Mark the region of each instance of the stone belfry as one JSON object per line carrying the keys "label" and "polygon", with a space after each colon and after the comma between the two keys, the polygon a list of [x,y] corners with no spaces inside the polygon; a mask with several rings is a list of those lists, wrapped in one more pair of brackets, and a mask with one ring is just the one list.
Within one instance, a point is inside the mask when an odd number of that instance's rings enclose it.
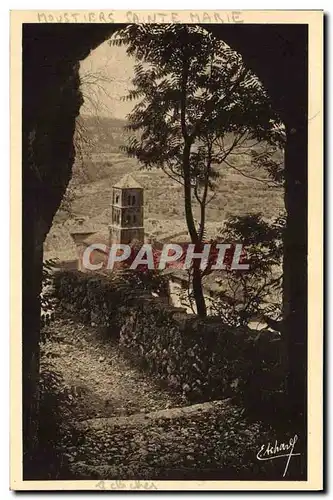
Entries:
{"label": "stone belfry", "polygon": [[130,174],[127,174],[117,183],[113,186],[112,201],[112,221],[109,227],[109,244],[117,243],[128,244],[135,240],[144,244],[143,206],[143,188],[134,179]]}

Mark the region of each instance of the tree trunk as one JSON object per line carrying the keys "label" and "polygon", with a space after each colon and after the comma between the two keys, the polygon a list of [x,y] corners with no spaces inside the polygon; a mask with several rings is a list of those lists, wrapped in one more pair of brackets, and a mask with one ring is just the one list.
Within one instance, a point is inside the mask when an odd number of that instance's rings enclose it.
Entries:
{"label": "tree trunk", "polygon": [[[199,241],[198,234],[194,222],[192,208],[191,189],[190,166],[189,162],[190,160],[190,153],[191,143],[185,142],[183,154],[183,163],[184,185],[184,191],[185,213],[187,226],[189,231],[192,243],[196,245]],[[200,316],[205,317],[207,313],[202,284],[202,276],[199,259],[193,259],[193,273],[192,278],[193,294],[196,305],[197,313]]]}
{"label": "tree trunk", "polygon": [[192,276],[193,293],[196,305],[197,313],[200,317],[207,317],[207,310],[205,301],[203,293],[202,280],[202,276],[198,260],[195,260],[193,267],[193,278]]}
{"label": "tree trunk", "polygon": [[[192,209],[192,191],[191,184],[190,161],[191,147],[193,143],[193,137],[189,136],[186,123],[186,110],[187,88],[189,68],[189,60],[184,52],[184,57],[182,69],[181,97],[180,104],[181,127],[184,143],[182,163],[184,184],[184,191],[185,213],[186,221],[189,233],[191,238],[191,242],[195,244],[199,243],[198,233],[194,221]],[[194,260],[193,265],[193,273],[192,280],[194,300],[196,304],[197,314],[200,316],[207,316],[206,307],[203,293],[202,278],[198,260]]]}
{"label": "tree trunk", "polygon": [[305,119],[303,125],[299,123],[293,127],[287,126],[287,141],[285,153],[286,170],[285,198],[287,213],[287,223],[284,240],[284,257],[283,268],[284,272],[283,293],[283,327],[288,356],[288,374],[287,389],[292,412],[297,419],[305,417],[306,411],[307,385],[307,261],[305,257],[307,253],[307,171],[306,167],[307,159],[307,123]]}

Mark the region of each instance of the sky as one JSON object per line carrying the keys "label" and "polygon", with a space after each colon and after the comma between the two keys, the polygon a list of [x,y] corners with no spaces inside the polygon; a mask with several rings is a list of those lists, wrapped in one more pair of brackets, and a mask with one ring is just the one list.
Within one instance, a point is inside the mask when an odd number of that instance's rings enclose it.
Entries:
{"label": "sky", "polygon": [[[114,117],[124,119],[136,103],[134,102],[122,102],[121,97],[126,95],[131,85],[131,80],[134,74],[134,68],[135,60],[126,55],[126,47],[111,47],[106,41],[90,53],[90,55],[80,64],[80,74],[82,82],[82,90],[86,101],[81,108],[81,114],[93,114],[97,111],[99,115]],[[97,79],[98,83],[87,83],[87,81],[91,82]]]}

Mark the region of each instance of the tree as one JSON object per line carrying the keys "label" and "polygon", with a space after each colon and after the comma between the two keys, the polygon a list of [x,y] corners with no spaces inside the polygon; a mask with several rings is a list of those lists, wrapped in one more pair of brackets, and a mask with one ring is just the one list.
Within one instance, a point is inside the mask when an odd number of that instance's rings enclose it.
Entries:
{"label": "tree", "polygon": [[236,272],[227,270],[219,281],[220,285],[220,290],[215,296],[212,306],[214,313],[222,317],[225,323],[235,326],[246,326],[253,317],[257,317],[259,322],[265,321],[268,325],[276,330],[280,330],[280,323],[282,319],[282,280],[283,234],[285,226],[285,215],[281,214],[272,221],[268,222],[259,214],[247,215],[230,218],[226,223],[221,235],[225,241],[241,241],[246,247],[247,259],[251,264],[250,272]]}
{"label": "tree", "polygon": [[[206,208],[214,196],[216,181],[221,172],[220,166],[236,168],[231,159],[237,152],[254,147],[264,139],[274,151],[284,142],[278,117],[271,107],[268,96],[259,81],[244,65],[240,55],[200,27],[188,25],[131,25],[118,32],[113,44],[118,45],[127,44],[127,53],[137,59],[133,81],[133,88],[125,98],[140,101],[129,115],[129,129],[135,133],[124,148],[128,155],[137,158],[144,168],[157,167],[183,186],[186,223],[191,241],[200,250],[205,237]],[[202,272],[197,258],[193,263],[191,280],[197,313],[202,316],[207,315],[202,283]],[[200,215],[198,223],[194,220],[193,207],[196,203],[199,207]]]}

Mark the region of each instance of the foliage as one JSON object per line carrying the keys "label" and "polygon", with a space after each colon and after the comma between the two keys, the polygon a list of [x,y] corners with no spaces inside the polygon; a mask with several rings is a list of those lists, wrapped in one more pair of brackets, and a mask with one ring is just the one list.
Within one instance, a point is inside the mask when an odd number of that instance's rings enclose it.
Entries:
{"label": "foliage", "polygon": [[60,475],[63,478],[68,475],[69,465],[65,451],[71,446],[77,445],[78,434],[75,428],[75,424],[73,415],[74,409],[74,399],[71,391],[56,368],[56,362],[48,354],[46,345],[43,343],[40,372],[39,393],[39,412],[38,416],[39,420],[38,431],[38,450],[36,458],[35,470],[39,477],[36,479],[58,479]]}
{"label": "foliage", "polygon": [[117,336],[127,307],[134,304],[138,299],[139,292],[149,294],[154,293],[162,295],[166,295],[166,283],[162,276],[154,271],[149,270],[145,272],[120,270],[119,272],[107,273],[83,273],[76,271],[60,271],[56,273],[54,282],[55,294],[60,304],[68,310],[79,312],[82,320],[86,322],[110,328],[111,333]]}
{"label": "foliage", "polygon": [[[140,100],[128,117],[129,121],[128,130],[140,131],[141,137],[132,136],[124,151],[137,158],[147,168],[158,166],[180,183],[184,183],[183,147],[187,140],[192,148],[190,155],[190,175],[193,186],[198,188],[206,185],[205,172],[210,162],[209,188],[213,188],[213,182],[221,173],[214,169],[232,155],[238,155],[251,148],[252,163],[271,171],[276,162],[272,156],[284,143],[284,131],[277,114],[272,110],[268,96],[258,79],[244,65],[240,55],[205,30],[196,26],[163,26],[131,25],[117,33],[116,44],[127,44],[127,52],[138,60],[133,81],[134,87],[125,98],[131,100]],[[258,141],[267,141],[267,147],[255,151]]]}
{"label": "foliage", "polygon": [[223,277],[217,280],[220,285],[220,290],[216,295],[212,304],[215,313],[219,316],[228,324],[235,326],[245,326],[253,317],[257,317],[259,321],[266,321],[273,324],[278,330],[282,315],[282,276],[283,234],[286,221],[284,215],[280,215],[271,222],[266,222],[260,214],[254,214],[246,216],[232,218],[227,221],[221,235],[224,241],[242,242],[246,249],[247,259],[250,264],[250,271],[225,271]]}
{"label": "foliage", "polygon": [[[134,88],[130,90],[127,99],[140,101],[129,115],[129,129],[135,133],[124,148],[128,155],[137,158],[144,168],[158,167],[184,187],[184,203],[186,222],[192,243],[202,242],[205,235],[206,207],[215,196],[216,182],[221,172],[220,165],[236,168],[231,158],[249,148],[253,148],[263,140],[268,145],[252,158],[254,167],[259,164],[267,168],[271,179],[279,178],[279,168],[274,166],[273,153],[283,145],[284,133],[277,114],[273,111],[268,96],[258,79],[245,67],[239,54],[200,27],[188,25],[130,25],[117,33],[114,43],[127,45],[127,53],[137,59],[133,81]],[[202,274],[194,262],[192,280],[194,297],[199,315],[206,316],[206,309],[202,289]],[[193,200],[199,205],[200,217],[196,224],[193,214]]]}
{"label": "foliage", "polygon": [[46,310],[51,309],[54,305],[54,297],[52,291],[54,271],[58,261],[57,259],[48,259],[43,261],[42,278],[42,291],[40,295],[40,301],[42,309]]}

